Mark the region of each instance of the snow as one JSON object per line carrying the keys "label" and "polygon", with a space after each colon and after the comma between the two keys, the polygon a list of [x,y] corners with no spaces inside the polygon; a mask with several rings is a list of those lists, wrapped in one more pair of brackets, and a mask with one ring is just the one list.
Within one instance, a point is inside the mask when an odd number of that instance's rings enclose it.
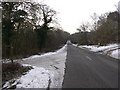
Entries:
{"label": "snow", "polygon": [[[6,83],[3,87],[4,88],[9,88],[14,85],[16,85],[16,88],[47,88],[50,82],[49,83],[50,79],[50,75],[54,75],[54,73],[47,70],[41,67],[31,66],[34,68],[32,69],[28,72],[26,72],[28,73],[19,78],[15,80],[14,79],[7,82]],[[23,64],[23,66],[30,66],[32,65]],[[14,83],[10,83],[14,81],[15,81]]]}
{"label": "snow", "polygon": [[120,54],[120,50],[114,50],[111,54],[112,57],[116,58],[120,58],[118,54]]}
{"label": "snow", "polygon": [[76,47],[79,45],[77,44],[71,44]]}
{"label": "snow", "polygon": [[[50,71],[46,70],[47,69],[41,68],[39,66],[39,68],[35,66],[32,67],[35,69],[30,70],[27,74],[22,76],[21,78],[17,80],[19,83],[18,85],[17,83],[17,88],[47,88],[48,86],[49,81],[50,77],[49,79],[50,76],[49,75]],[[53,74],[52,72],[51,74]]]}
{"label": "snow", "polygon": [[103,53],[117,59],[120,59],[118,56],[119,52],[120,54],[119,48],[120,44],[109,44],[105,46],[91,45],[87,46],[89,45],[78,46],[81,48],[85,48],[90,50],[91,51],[96,52]]}
{"label": "snow", "polygon": [[[64,46],[60,49],[55,52],[51,52],[40,55],[34,55],[27,58],[21,59],[23,60],[18,62],[20,63],[24,66],[31,66],[34,68],[32,69],[24,75],[15,80],[15,82],[11,84],[12,83],[9,83],[14,81],[10,81],[6,82],[6,83],[3,87],[3,88],[7,87],[8,88],[11,86],[16,85],[18,89],[19,88],[47,88],[49,86],[51,88],[62,88],[62,83],[64,78],[65,64],[67,52],[67,45]],[[95,45],[87,46],[88,45],[80,46],[78,47],[82,48],[86,48],[92,51],[97,52],[101,52],[106,54],[110,56],[118,59],[119,58],[118,55],[120,52],[118,49],[119,48],[118,46],[120,45],[116,44],[110,44],[106,46],[99,46]],[[77,47],[79,46],[75,44],[74,44],[73,45]]]}
{"label": "snow", "polygon": [[67,45],[65,45],[60,49],[55,53],[62,53],[67,51]]}
{"label": "snow", "polygon": [[26,64],[27,64],[38,67],[38,68],[40,67],[41,69],[41,67],[53,73],[48,73],[50,74],[51,82],[50,88],[61,88],[62,86],[63,79],[64,75],[65,64],[67,52],[67,45],[64,46],[60,49],[55,52],[52,52],[46,53],[42,55],[34,55],[30,57],[22,59],[24,60],[19,63]]}
{"label": "snow", "polygon": [[6,82],[6,84],[2,87],[4,88],[8,88],[14,85],[16,85],[18,89],[19,88],[47,88],[49,86],[51,88],[62,88],[62,84],[63,80],[65,67],[65,63],[67,52],[67,45],[64,46],[60,49],[55,52],[52,52],[46,53],[42,55],[34,55],[27,58],[25,58],[21,61],[17,61],[20,63],[24,66],[31,66],[34,68],[32,69],[24,75],[15,80],[15,82],[14,83],[10,83],[13,82],[13,80]]}
{"label": "snow", "polygon": [[64,45],[63,47],[55,52],[50,52],[40,55],[34,55],[27,58],[22,59],[22,60],[26,60],[38,58],[43,57],[50,56],[56,54],[62,53],[66,51],[67,50],[66,46],[67,48],[67,45]]}
{"label": "snow", "polygon": [[[16,85],[17,83],[18,82],[14,79],[7,81],[3,86],[1,90],[3,89],[7,89],[11,87],[12,86]],[[14,81],[15,81],[14,83],[10,83]]]}

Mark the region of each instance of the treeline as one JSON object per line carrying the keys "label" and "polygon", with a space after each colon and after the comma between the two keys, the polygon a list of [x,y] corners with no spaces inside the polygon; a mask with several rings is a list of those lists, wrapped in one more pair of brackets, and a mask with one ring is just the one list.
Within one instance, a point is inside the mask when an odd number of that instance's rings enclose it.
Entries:
{"label": "treeline", "polygon": [[2,42],[2,58],[5,59],[10,59],[13,63],[13,59],[27,57],[31,55],[36,54],[43,52],[52,51],[57,49],[60,48],[61,45],[65,44],[70,34],[66,32],[61,29],[54,26],[55,27],[50,27],[54,24],[55,26],[56,18],[56,11],[55,11],[48,6],[48,5],[30,2],[2,2]]}
{"label": "treeline", "polygon": [[118,11],[113,11],[115,12],[110,12],[110,13],[99,16],[98,17],[95,13],[92,17],[93,21],[94,21],[92,25],[91,25],[88,23],[84,23],[77,29],[79,32],[74,34],[70,36],[70,40],[74,43],[77,43],[81,45],[91,45],[89,44],[96,45],[103,45],[115,43],[120,43],[120,38],[119,40],[120,35],[120,31],[119,27],[120,23],[119,24],[120,19],[120,15]]}

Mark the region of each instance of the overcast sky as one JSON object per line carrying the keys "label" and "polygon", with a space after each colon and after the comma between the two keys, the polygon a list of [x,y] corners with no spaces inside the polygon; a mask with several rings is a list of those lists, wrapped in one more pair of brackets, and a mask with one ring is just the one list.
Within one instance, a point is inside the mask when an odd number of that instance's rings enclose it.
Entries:
{"label": "overcast sky", "polygon": [[34,0],[38,2],[40,2],[41,1],[48,5],[59,13],[58,14],[57,16],[59,20],[59,22],[63,29],[64,30],[72,34],[73,32],[74,34],[77,30],[75,29],[78,28],[82,22],[84,22],[89,21],[91,17],[89,16],[93,15],[94,11],[95,12],[99,15],[106,13],[106,12],[115,11],[116,9],[115,5],[117,5],[120,0]]}

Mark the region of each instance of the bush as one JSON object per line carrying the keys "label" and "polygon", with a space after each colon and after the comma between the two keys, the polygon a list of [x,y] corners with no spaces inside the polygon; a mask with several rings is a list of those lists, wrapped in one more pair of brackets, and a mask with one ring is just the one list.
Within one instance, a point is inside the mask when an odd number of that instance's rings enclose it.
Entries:
{"label": "bush", "polygon": [[33,68],[29,66],[25,66],[25,67],[18,63],[3,63],[2,66],[2,84],[6,83],[5,82],[14,78],[20,77],[23,73],[24,74],[31,69]]}

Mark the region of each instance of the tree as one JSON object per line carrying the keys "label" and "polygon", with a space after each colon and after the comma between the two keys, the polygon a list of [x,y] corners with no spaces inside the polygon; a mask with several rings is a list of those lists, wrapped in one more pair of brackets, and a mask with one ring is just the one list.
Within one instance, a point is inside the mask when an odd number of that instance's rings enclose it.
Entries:
{"label": "tree", "polygon": [[[2,17],[3,24],[2,28],[3,32],[2,37],[3,35],[3,46],[2,50],[3,52],[3,58],[7,58],[12,60],[10,61],[13,62],[13,59],[27,57],[31,55],[36,54],[40,52],[44,51],[44,52],[57,49],[59,48],[59,45],[65,44],[65,43],[67,40],[69,34],[63,31],[58,29],[58,27],[56,31],[55,27],[51,27],[51,25],[55,19],[56,12],[49,7],[49,6],[42,4],[27,2],[19,2],[21,3],[15,2],[16,3],[10,2],[4,2],[2,7],[3,15],[3,19]],[[54,43],[55,42],[57,43]]]}
{"label": "tree", "polygon": [[98,16],[95,12],[91,17],[93,21],[93,29],[92,30],[96,31],[97,30],[97,26]]}
{"label": "tree", "polygon": [[48,49],[45,51],[51,51],[52,50],[53,51],[60,48],[65,44],[66,44],[67,41],[69,36],[70,36],[70,34],[66,32],[61,29],[57,28],[52,29],[54,30],[49,30],[48,33],[48,37],[49,37],[46,41],[46,46],[45,44],[46,47],[44,48]]}
{"label": "tree", "polygon": [[[16,13],[17,9],[21,4],[22,2],[17,3],[19,2],[15,3],[17,2],[2,2],[2,33],[3,45],[1,46],[3,46],[3,50],[1,50],[6,52],[4,53],[6,53],[9,58],[10,58],[12,63],[13,63],[12,56],[13,52],[12,39],[14,35],[14,31],[13,33],[15,26],[14,28],[15,21],[16,23],[14,15]],[[7,49],[5,50],[4,49],[5,47]]]}
{"label": "tree", "polygon": [[54,16],[55,16],[56,12],[53,10],[48,7],[50,6],[44,5],[40,5],[39,3],[39,8],[41,12],[42,16],[42,20],[43,24],[41,26],[39,25],[36,30],[36,31],[38,35],[38,39],[39,49],[42,50],[40,49],[44,48],[46,42],[47,36],[48,38],[47,34],[48,30],[52,27],[49,27],[49,25],[52,21]]}
{"label": "tree", "polygon": [[82,34],[80,35],[79,39],[80,37],[79,43],[82,44],[87,44],[88,46],[88,41],[89,43],[87,35],[89,26],[89,23],[84,24],[86,23],[84,23],[76,30],[80,31],[78,32]]}
{"label": "tree", "polygon": [[94,36],[93,34],[94,37],[94,40],[93,41],[98,44],[103,45],[105,45],[111,43],[117,43],[118,39],[118,12],[116,11],[114,12],[112,12],[99,16],[99,18],[97,22],[97,28],[94,32]]}
{"label": "tree", "polygon": [[87,28],[88,30],[90,26],[85,24],[83,24],[79,27],[81,28],[76,29],[81,33],[79,33],[79,37],[77,36],[78,37],[80,42],[78,43],[81,44],[93,44],[104,45],[114,43],[119,43],[119,38],[118,38],[120,34],[119,25],[118,21],[120,21],[119,18],[120,20],[119,15],[120,15],[118,11],[114,11],[114,12],[107,13],[100,15],[102,16],[97,16],[97,14],[94,14],[92,17],[93,21],[92,30],[90,32],[86,32],[87,30]]}
{"label": "tree", "polygon": [[[20,8],[23,4],[27,4],[26,3],[20,2],[2,2],[2,9],[3,15],[2,22],[3,20],[2,25],[2,32],[3,30],[2,37],[3,43],[2,43],[3,48],[2,52],[3,50],[3,57],[9,58],[13,64],[13,56],[17,55],[19,54],[20,56],[20,53],[27,51],[27,49],[26,51],[27,45],[25,48],[25,46],[20,46],[20,45],[24,45],[26,44],[23,44],[27,42],[23,40],[27,40],[25,39],[29,37],[24,37],[28,35],[24,32],[29,29],[28,33],[32,31],[33,33],[32,29],[33,31],[33,26],[29,18],[28,19],[28,14],[24,9],[24,8],[19,9],[19,6]],[[23,47],[24,47],[24,51],[23,48]]]}

